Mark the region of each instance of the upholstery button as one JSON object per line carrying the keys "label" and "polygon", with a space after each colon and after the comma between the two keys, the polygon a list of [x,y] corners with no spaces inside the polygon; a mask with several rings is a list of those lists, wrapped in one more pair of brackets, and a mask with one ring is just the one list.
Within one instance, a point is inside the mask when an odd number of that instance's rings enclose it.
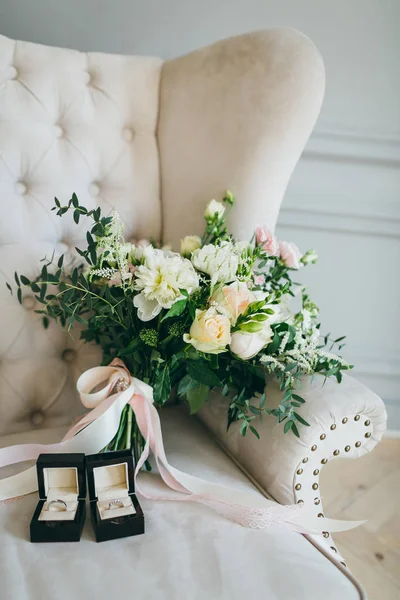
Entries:
{"label": "upholstery button", "polygon": [[64,131],[61,126],[57,125],[54,128],[54,133],[56,138],[60,138],[63,137],[64,133]]}
{"label": "upholstery button", "polygon": [[26,183],[25,183],[22,181],[18,181],[15,186],[15,190],[17,194],[23,195],[27,193],[27,188],[28,190]]}
{"label": "upholstery button", "polygon": [[13,66],[10,66],[6,69],[5,74],[6,79],[11,80],[17,79],[18,73],[17,69]]}
{"label": "upholstery button", "polygon": [[76,357],[76,351],[72,349],[68,348],[64,350],[62,354],[62,360],[69,363],[73,362]]}
{"label": "upholstery button", "polygon": [[45,416],[42,410],[36,410],[31,413],[30,417],[30,421],[34,426],[38,426],[42,425],[45,419]]}
{"label": "upholstery button", "polygon": [[128,127],[123,129],[122,134],[123,139],[127,142],[131,142],[133,140],[134,136],[134,130]]}
{"label": "upholstery button", "polygon": [[35,297],[31,295],[26,295],[22,300],[22,304],[25,309],[29,311],[33,310],[34,309],[36,305],[36,301]]}
{"label": "upholstery button", "polygon": [[99,196],[100,192],[100,185],[94,182],[90,184],[88,189],[91,196],[95,197]]}

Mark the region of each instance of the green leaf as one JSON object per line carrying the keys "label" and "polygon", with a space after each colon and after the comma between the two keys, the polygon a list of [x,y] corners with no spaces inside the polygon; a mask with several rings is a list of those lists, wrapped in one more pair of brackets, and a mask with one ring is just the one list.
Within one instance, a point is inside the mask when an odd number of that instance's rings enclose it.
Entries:
{"label": "green leaf", "polygon": [[167,313],[164,316],[161,321],[162,322],[169,318],[174,317],[180,316],[184,311],[186,307],[187,303],[187,299],[181,299],[174,303]]}
{"label": "green leaf", "polygon": [[250,426],[250,429],[253,434],[259,439],[260,439],[260,436],[257,430],[252,426]]}
{"label": "green leaf", "polygon": [[209,387],[204,384],[200,384],[193,388],[192,388],[187,391],[186,398],[189,405],[191,414],[198,412],[203,405],[207,398],[209,391]]}
{"label": "green leaf", "polygon": [[76,224],[78,224],[79,223],[80,213],[78,209],[75,209],[73,215],[73,219]]}
{"label": "green leaf", "polygon": [[300,438],[300,436],[296,425],[292,420],[292,430],[296,437]]}
{"label": "green leaf", "polygon": [[6,281],[6,286],[9,290],[11,293],[12,295],[13,291],[11,285],[7,282]]}
{"label": "green leaf", "polygon": [[209,387],[220,386],[221,382],[216,374],[210,369],[205,361],[201,360],[195,361],[187,361],[188,372],[191,377],[195,380]]}
{"label": "green leaf", "polygon": [[284,429],[284,433],[286,434],[291,429],[293,424],[294,424],[293,421],[289,420],[285,422]]}
{"label": "green leaf", "polygon": [[191,389],[198,386],[198,382],[190,377],[188,374],[183,377],[179,383],[177,392],[179,396],[183,396],[184,395]]}
{"label": "green leaf", "polygon": [[49,320],[47,316],[44,316],[43,319],[43,325],[45,329],[47,329],[49,325]]}
{"label": "green leaf", "polygon": [[22,291],[20,287],[18,287],[17,294],[17,298],[20,304],[22,304]]}
{"label": "green leaf", "polygon": [[168,363],[164,363],[162,366],[157,369],[154,386],[154,400],[157,404],[162,405],[167,401],[170,395],[171,389],[170,371]]}
{"label": "green leaf", "polygon": [[15,270],[14,277],[16,282],[19,287],[20,285],[20,283],[18,275],[16,271]]}
{"label": "green leaf", "polygon": [[302,417],[297,413],[295,411],[293,414],[297,421],[298,421],[304,425],[306,426],[310,426],[310,424]]}
{"label": "green leaf", "polygon": [[26,276],[22,275],[20,277],[21,282],[25,285],[30,285],[30,281]]}
{"label": "green leaf", "polygon": [[297,401],[302,403],[306,403],[305,402],[304,398],[303,398],[300,396],[296,394],[292,393],[292,398]]}

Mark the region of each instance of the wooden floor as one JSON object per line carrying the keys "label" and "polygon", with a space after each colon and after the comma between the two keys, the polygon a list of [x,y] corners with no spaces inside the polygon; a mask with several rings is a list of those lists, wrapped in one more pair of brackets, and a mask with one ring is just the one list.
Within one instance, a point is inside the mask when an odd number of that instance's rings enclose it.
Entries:
{"label": "wooden floor", "polygon": [[369,600],[400,600],[400,439],[382,441],[373,452],[358,460],[336,460],[321,471],[321,488],[323,492],[324,512],[331,517],[359,520],[368,519],[367,523],[352,531],[335,534],[335,542],[345,559],[349,568],[360,581],[367,593]]}

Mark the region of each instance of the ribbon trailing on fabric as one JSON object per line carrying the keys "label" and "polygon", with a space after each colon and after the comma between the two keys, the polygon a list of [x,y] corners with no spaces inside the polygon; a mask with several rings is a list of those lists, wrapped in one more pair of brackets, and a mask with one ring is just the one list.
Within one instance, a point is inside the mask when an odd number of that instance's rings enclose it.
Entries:
{"label": "ribbon trailing on fabric", "polygon": [[[316,516],[313,508],[302,505],[280,505],[256,493],[230,488],[189,475],[171,466],[168,462],[164,448],[159,415],[154,405],[152,387],[131,376],[122,361],[115,359],[109,366],[91,368],[82,374],[76,384],[82,403],[91,410],[69,430],[61,442],[47,445],[33,444],[18,445],[0,449],[0,467],[35,459],[42,453],[82,452],[86,454],[97,453],[108,444],[117,431],[123,409],[129,403],[135,414],[138,426],[146,443],[135,468],[135,483],[137,492],[146,498],[155,500],[194,501],[205,504],[227,518],[245,527],[260,529],[273,525],[282,525],[301,533],[321,533],[322,529],[332,532],[352,529],[365,521],[344,521],[324,518],[323,522]],[[38,490],[36,468],[32,467],[22,472],[0,480],[0,501],[22,496]],[[138,473],[152,450],[160,474],[142,475],[137,482]],[[116,385],[123,378],[126,389],[120,392],[115,392]]]}

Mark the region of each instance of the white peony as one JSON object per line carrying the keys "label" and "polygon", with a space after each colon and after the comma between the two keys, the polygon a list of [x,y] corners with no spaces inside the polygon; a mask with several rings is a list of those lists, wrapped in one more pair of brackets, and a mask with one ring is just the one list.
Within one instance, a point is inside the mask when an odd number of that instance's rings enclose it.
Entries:
{"label": "white peony", "polygon": [[194,251],[191,260],[195,268],[200,271],[207,274],[211,277],[211,284],[232,282],[235,279],[239,263],[239,259],[234,246],[231,242],[222,242],[218,247],[211,244],[207,245],[200,249]]}
{"label": "white peony", "polygon": [[142,264],[135,269],[134,289],[140,292],[134,299],[134,305],[138,310],[138,316],[143,321],[149,321],[158,315],[162,309],[169,309],[175,302],[183,297],[180,290],[184,289],[190,294],[198,288],[199,284],[198,276],[189,260],[183,258],[177,253],[166,253],[148,246],[144,251]]}
{"label": "white peony", "polygon": [[204,214],[205,219],[207,220],[211,219],[216,215],[220,218],[224,215],[225,211],[225,209],[224,205],[220,202],[219,202],[214,199],[212,199],[208,204],[206,207]]}

